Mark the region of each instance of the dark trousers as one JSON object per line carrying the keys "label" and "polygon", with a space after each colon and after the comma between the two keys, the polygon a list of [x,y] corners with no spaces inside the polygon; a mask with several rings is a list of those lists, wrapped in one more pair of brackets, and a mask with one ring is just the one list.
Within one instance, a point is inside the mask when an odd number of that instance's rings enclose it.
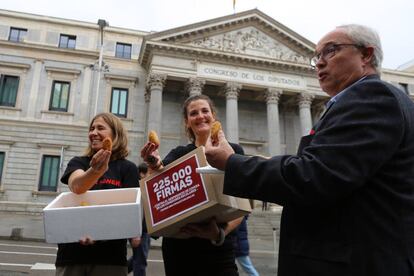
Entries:
{"label": "dark trousers", "polygon": [[55,275],[58,276],[111,276],[115,275],[120,276],[127,276],[127,266],[107,265],[91,265],[85,264],[87,265],[74,265],[60,266],[56,267]]}

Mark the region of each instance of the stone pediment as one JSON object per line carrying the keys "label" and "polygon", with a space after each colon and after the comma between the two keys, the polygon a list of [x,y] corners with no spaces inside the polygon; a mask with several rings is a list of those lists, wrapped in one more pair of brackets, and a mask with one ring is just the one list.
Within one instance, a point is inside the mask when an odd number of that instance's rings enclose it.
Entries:
{"label": "stone pediment", "polygon": [[305,64],[309,64],[309,57],[303,55],[291,49],[277,40],[254,27],[245,27],[240,29],[221,34],[200,38],[185,44],[190,46],[222,51],[262,57]]}
{"label": "stone pediment", "polygon": [[301,70],[309,70],[309,60],[315,49],[315,44],[258,10],[256,9],[172,29],[147,35],[144,39],[140,55],[140,63],[145,66],[149,66],[151,58],[156,51],[166,51],[178,53],[184,53],[188,56],[205,56],[209,58],[229,59],[270,64],[278,66],[287,66],[293,69],[297,67]]}

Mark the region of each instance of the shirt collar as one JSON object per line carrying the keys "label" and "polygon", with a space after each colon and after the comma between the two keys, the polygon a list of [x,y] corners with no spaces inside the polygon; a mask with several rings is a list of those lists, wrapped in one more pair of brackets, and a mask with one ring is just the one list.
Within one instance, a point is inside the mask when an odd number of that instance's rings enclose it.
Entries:
{"label": "shirt collar", "polygon": [[352,84],[341,91],[330,99],[326,104],[327,107],[333,104],[334,103],[336,103],[339,99],[348,89],[365,79],[368,76],[364,76],[357,81]]}

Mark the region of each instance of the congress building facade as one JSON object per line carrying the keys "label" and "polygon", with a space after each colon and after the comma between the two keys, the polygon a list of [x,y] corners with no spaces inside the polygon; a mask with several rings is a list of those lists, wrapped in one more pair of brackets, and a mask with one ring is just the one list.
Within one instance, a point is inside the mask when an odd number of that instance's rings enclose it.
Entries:
{"label": "congress building facade", "polygon": [[[59,178],[71,157],[82,153],[86,147],[88,123],[95,114],[101,112],[112,112],[121,118],[129,133],[130,160],[140,163],[139,150],[146,140],[146,134],[151,128],[160,134],[162,157],[174,146],[187,143],[180,107],[188,95],[205,94],[214,99],[228,139],[243,146],[247,154],[269,155],[295,153],[300,137],[307,133],[323,111],[327,96],[319,87],[317,79],[309,64],[309,60],[315,49],[315,44],[256,9],[159,32],[147,32],[110,26],[103,20],[94,23],[0,10],[0,211],[40,214],[43,207],[68,187],[59,182]],[[383,69],[382,78],[400,87],[414,99],[414,74],[412,70],[400,71]]]}

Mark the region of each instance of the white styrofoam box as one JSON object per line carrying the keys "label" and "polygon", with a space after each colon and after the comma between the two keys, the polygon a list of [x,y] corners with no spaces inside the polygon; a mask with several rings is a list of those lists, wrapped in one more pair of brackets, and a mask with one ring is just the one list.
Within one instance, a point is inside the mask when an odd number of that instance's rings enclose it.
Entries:
{"label": "white styrofoam box", "polygon": [[[93,240],[103,240],[120,239],[141,236],[142,228],[142,215],[140,199],[141,195],[139,188],[124,188],[120,189],[94,190],[79,195],[71,192],[66,192],[62,193],[43,209],[45,236],[47,243],[62,243],[77,242],[83,237],[88,236]],[[88,206],[80,206],[86,203]]]}

